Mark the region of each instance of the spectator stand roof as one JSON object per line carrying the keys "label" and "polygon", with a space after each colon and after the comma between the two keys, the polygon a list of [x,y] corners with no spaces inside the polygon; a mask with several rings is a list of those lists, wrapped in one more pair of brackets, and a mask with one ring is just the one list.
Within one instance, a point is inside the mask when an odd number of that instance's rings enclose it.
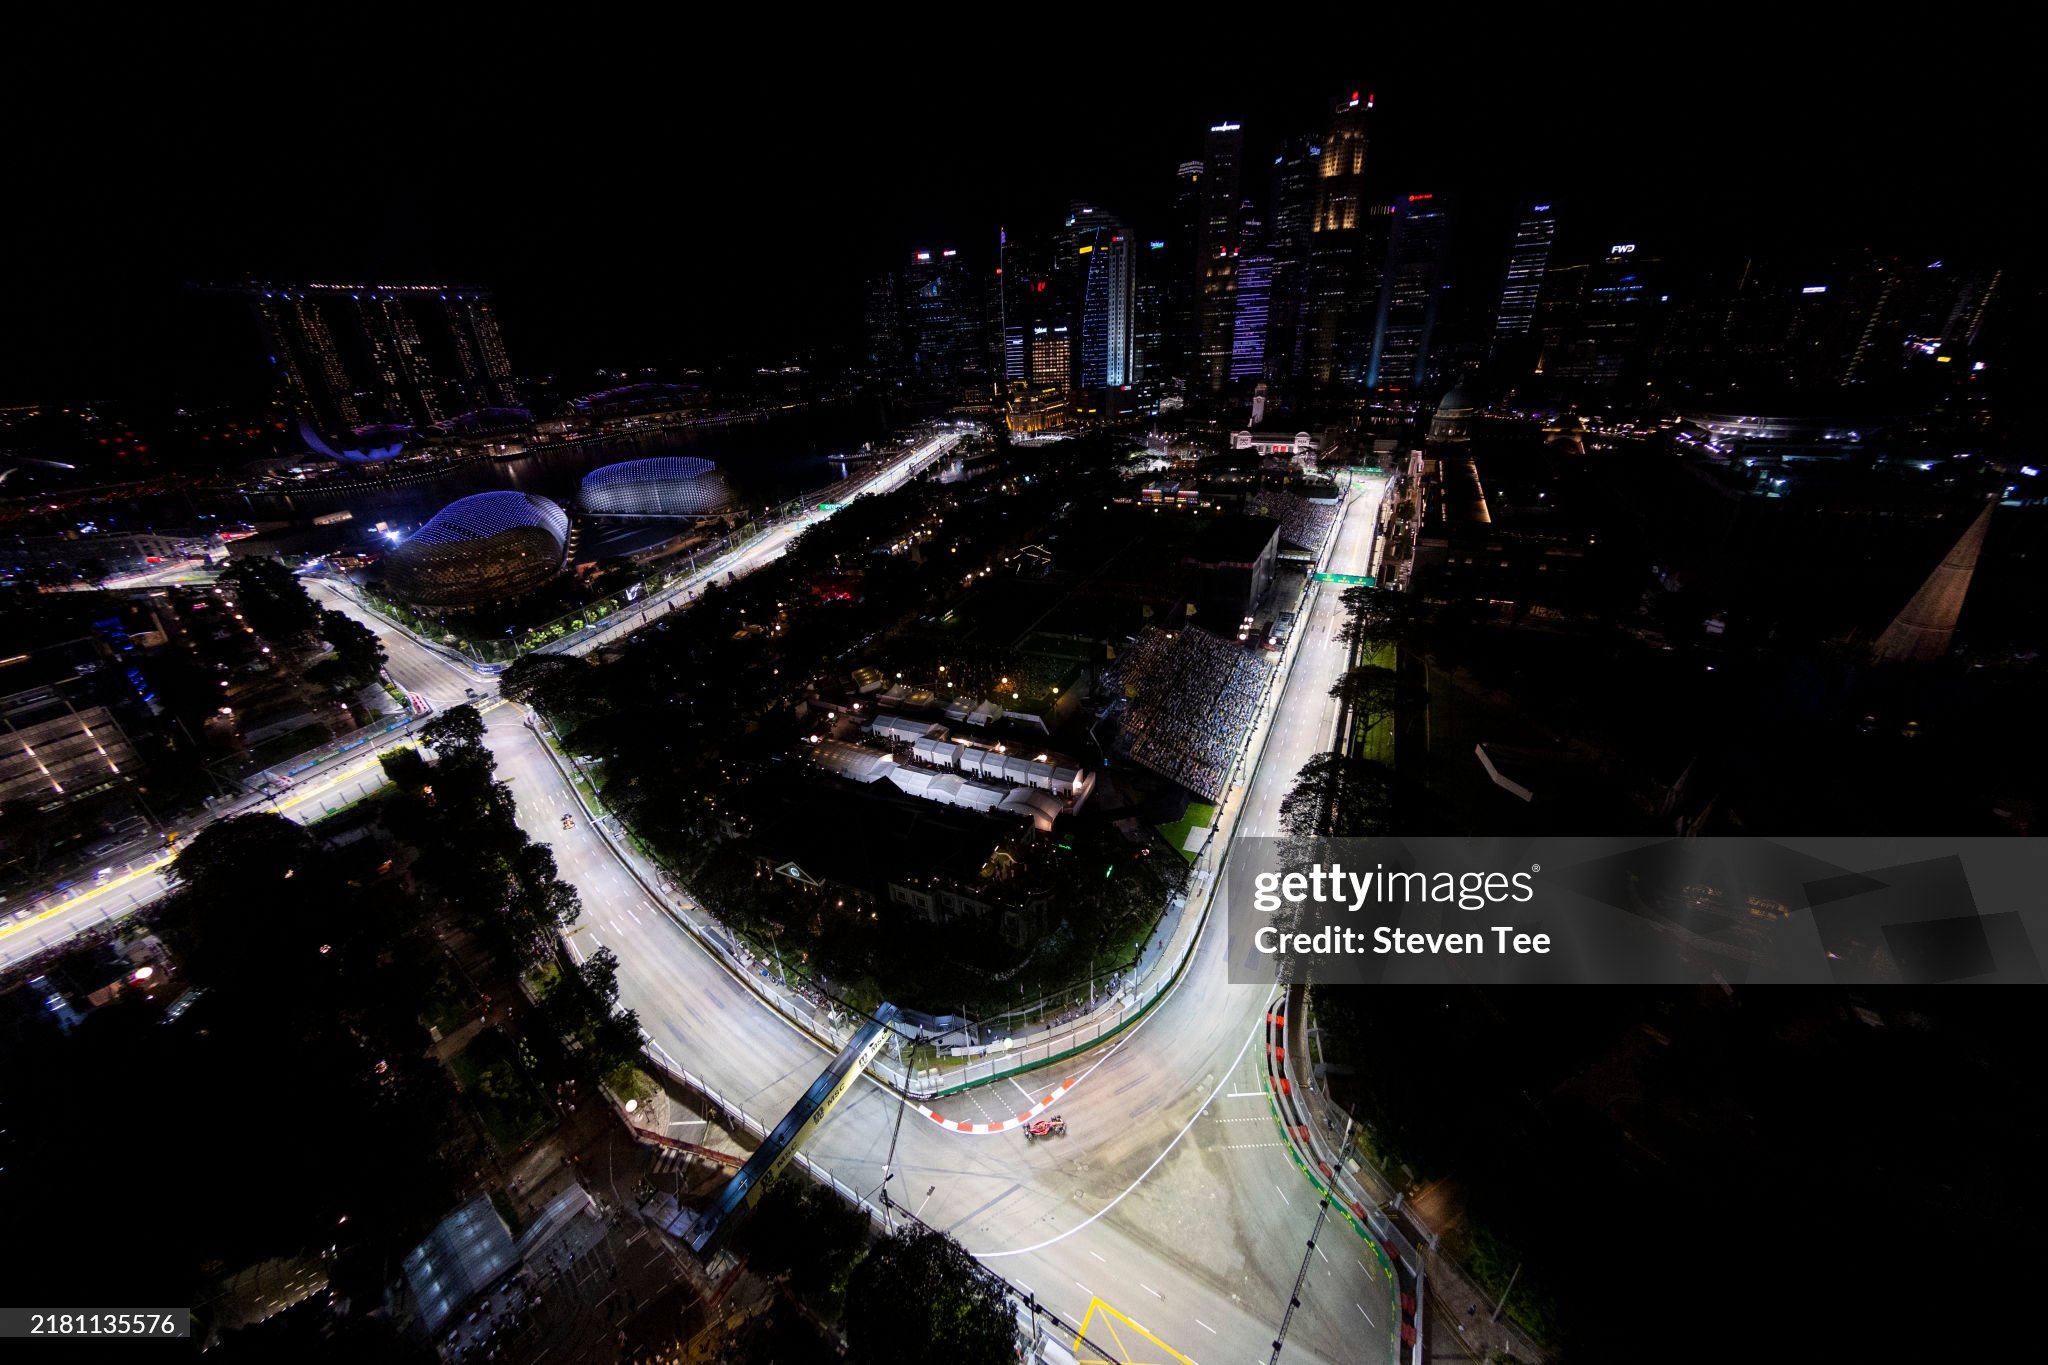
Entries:
{"label": "spectator stand roof", "polygon": [[404,1273],[429,1335],[437,1335],[446,1322],[518,1264],[512,1235],[487,1195],[479,1195],[446,1217],[404,1258]]}

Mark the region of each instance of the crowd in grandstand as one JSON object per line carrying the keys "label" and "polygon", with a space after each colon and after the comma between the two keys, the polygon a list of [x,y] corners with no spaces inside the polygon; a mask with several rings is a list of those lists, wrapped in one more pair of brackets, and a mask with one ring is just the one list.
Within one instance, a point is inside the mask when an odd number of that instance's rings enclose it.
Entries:
{"label": "crowd in grandstand", "polygon": [[1208,800],[1219,800],[1251,726],[1270,665],[1265,655],[1196,629],[1167,632],[1149,627],[1113,660],[1103,678],[1108,695],[1126,697],[1117,744],[1121,752]]}
{"label": "crowd in grandstand", "polygon": [[1262,490],[1246,498],[1246,513],[1275,517],[1281,522],[1280,539],[1284,545],[1310,550],[1318,549],[1341,512],[1341,501],[1313,501],[1289,490]]}

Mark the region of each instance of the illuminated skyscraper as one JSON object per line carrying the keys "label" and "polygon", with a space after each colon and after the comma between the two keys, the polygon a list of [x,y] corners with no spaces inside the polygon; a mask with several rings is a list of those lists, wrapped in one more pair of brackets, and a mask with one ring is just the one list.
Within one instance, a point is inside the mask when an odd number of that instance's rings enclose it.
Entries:
{"label": "illuminated skyscraper", "polygon": [[1243,223],[1244,244],[1237,262],[1233,328],[1233,346],[1228,376],[1232,381],[1259,381],[1266,374],[1272,285],[1276,261],[1268,248],[1262,245],[1262,225],[1248,218]]}
{"label": "illuminated skyscraper", "polygon": [[1148,366],[1155,377],[1192,381],[1200,346],[1199,295],[1200,276],[1199,255],[1202,226],[1202,198],[1205,164],[1200,160],[1182,162],[1176,172],[1169,229],[1161,240],[1161,337],[1156,356],[1148,359]]}
{"label": "illuminated skyscraper", "polygon": [[1204,388],[1212,393],[1221,390],[1228,376],[1234,340],[1234,302],[1241,209],[1240,188],[1243,135],[1239,124],[1226,122],[1212,127],[1205,138],[1200,221],[1197,242],[1197,305],[1200,355],[1197,370]]}
{"label": "illuminated skyscraper", "polygon": [[1304,349],[1311,220],[1315,213],[1321,137],[1300,136],[1285,141],[1274,160],[1271,210],[1265,248],[1272,261],[1265,359],[1266,377],[1283,383],[1298,376]]}
{"label": "illuminated skyscraper", "polygon": [[1079,385],[1083,388],[1116,388],[1132,382],[1133,283],[1131,235],[1114,216],[1092,207],[1078,208],[1068,221],[1081,276]]}
{"label": "illuminated skyscraper", "polygon": [[955,386],[985,372],[988,359],[983,345],[982,316],[984,300],[978,283],[955,248],[916,251],[902,279],[905,315],[904,332],[910,371],[919,378],[944,387]]}
{"label": "illuminated skyscraper", "polygon": [[1397,202],[1380,295],[1370,363],[1365,381],[1368,387],[1405,389],[1423,382],[1438,308],[1444,258],[1448,244],[1448,220],[1442,199],[1432,194],[1415,194]]}
{"label": "illuminated skyscraper", "polygon": [[1074,361],[1070,328],[1064,324],[1042,324],[1032,326],[1029,350],[1029,376],[1032,386],[1055,388],[1063,392],[1070,389],[1074,372]]}
{"label": "illuminated skyscraper", "polygon": [[[1596,386],[1609,386],[1644,359],[1657,339],[1660,323],[1665,314],[1665,296],[1657,286],[1663,267],[1647,246],[1628,242],[1612,244],[1598,259],[1582,269],[1583,281],[1576,282],[1577,304],[1560,331],[1560,343],[1554,348],[1546,337],[1545,372],[1563,381]],[[1568,291],[1558,290],[1561,301]]]}
{"label": "illuminated skyscraper", "polygon": [[232,286],[253,305],[281,399],[292,412],[314,429],[339,438],[360,427],[387,425],[424,427],[487,409],[516,407],[519,401],[506,350],[487,291],[440,284],[263,284]]}
{"label": "illuminated skyscraper", "polygon": [[1010,325],[1004,329],[1003,342],[1003,377],[1006,384],[1027,381],[1029,377],[1029,329],[1021,325]]}
{"label": "illuminated skyscraper", "polygon": [[1133,298],[1132,382],[1159,380],[1169,373],[1167,329],[1169,325],[1172,290],[1169,268],[1169,244],[1165,239],[1156,238],[1138,241],[1132,254]]}
{"label": "illuminated skyscraper", "polygon": [[1527,205],[1518,215],[1508,255],[1493,327],[1493,352],[1498,353],[1503,347],[1529,335],[1533,330],[1544,277],[1556,230],[1556,217],[1549,203]]}
{"label": "illuminated skyscraper", "polygon": [[1333,101],[1328,127],[1315,160],[1313,211],[1310,218],[1303,324],[1304,374],[1317,385],[1359,382],[1365,376],[1372,342],[1372,325],[1390,221],[1386,205],[1373,203],[1366,194],[1367,115],[1374,103],[1371,94],[1356,90]]}

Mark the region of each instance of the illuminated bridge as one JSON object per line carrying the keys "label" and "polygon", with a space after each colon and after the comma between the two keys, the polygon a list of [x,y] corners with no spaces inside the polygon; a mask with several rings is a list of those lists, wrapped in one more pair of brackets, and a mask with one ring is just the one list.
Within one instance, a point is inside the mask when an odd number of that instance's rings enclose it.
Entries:
{"label": "illuminated bridge", "polygon": [[854,1035],[736,1174],[687,1235],[691,1248],[700,1256],[710,1256],[742,1210],[756,1204],[768,1183],[792,1160],[800,1146],[848,1090],[886,1042],[899,1010],[886,1002]]}

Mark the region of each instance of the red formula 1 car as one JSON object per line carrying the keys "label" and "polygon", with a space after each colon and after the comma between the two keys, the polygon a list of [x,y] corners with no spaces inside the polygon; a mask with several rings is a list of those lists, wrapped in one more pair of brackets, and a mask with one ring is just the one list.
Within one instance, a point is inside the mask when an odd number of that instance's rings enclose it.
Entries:
{"label": "red formula 1 car", "polygon": [[1041,1118],[1032,1122],[1026,1126],[1025,1130],[1028,1141],[1053,1137],[1065,1137],[1067,1130],[1063,1118],[1057,1115],[1046,1118]]}

